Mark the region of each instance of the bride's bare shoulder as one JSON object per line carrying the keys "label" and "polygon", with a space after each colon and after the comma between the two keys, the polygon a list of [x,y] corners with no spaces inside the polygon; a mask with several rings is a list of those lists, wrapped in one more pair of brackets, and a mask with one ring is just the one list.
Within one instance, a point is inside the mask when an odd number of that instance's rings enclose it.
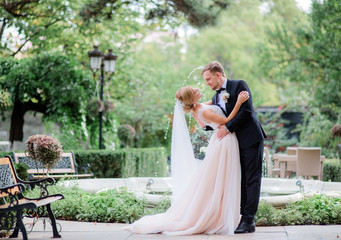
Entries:
{"label": "bride's bare shoulder", "polygon": [[210,101],[202,103],[202,104],[207,105],[212,105],[212,100],[210,100]]}

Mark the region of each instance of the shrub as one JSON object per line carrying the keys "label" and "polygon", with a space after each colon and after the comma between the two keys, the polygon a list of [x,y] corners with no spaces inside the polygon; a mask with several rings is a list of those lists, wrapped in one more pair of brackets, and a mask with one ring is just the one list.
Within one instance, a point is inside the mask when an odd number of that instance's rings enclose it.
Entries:
{"label": "shrub", "polygon": [[271,152],[281,152],[285,150],[287,146],[297,145],[298,141],[295,137],[289,138],[289,134],[288,130],[284,127],[288,122],[287,120],[283,119],[282,115],[286,109],[282,109],[280,112],[274,113],[270,112],[266,113],[257,112],[257,115],[268,137],[264,141],[264,145],[268,147]]}
{"label": "shrub", "polygon": [[257,225],[269,226],[298,225],[325,224],[341,224],[341,198],[333,198],[322,194],[323,195],[315,195],[311,198],[304,198],[303,200],[288,204],[285,208],[281,209],[276,209],[269,203],[261,201],[255,218],[256,224]]}
{"label": "shrub", "polygon": [[273,216],[276,210],[269,202],[265,201],[260,201],[257,213],[255,217],[255,223],[256,221],[257,225],[264,226],[269,226],[273,225]]}
{"label": "shrub", "polygon": [[[146,202],[137,198],[134,194],[129,192],[124,188],[110,190],[96,194],[87,193],[81,190],[75,185],[66,188],[63,184],[63,179],[58,184],[51,187],[49,189],[50,194],[62,193],[64,195],[65,199],[52,203],[52,207],[55,214],[56,218],[66,220],[71,220],[93,222],[109,222],[130,223],[138,219],[147,213]],[[34,197],[39,195],[39,189],[37,188],[27,193],[28,197]]]}
{"label": "shrub", "polygon": [[323,181],[341,182],[341,174],[340,176],[341,170],[341,164],[340,164],[338,159],[336,159],[333,161],[328,160],[323,163]]}
{"label": "shrub", "polygon": [[17,174],[20,179],[24,180],[28,180],[29,175],[27,171],[30,168],[24,163],[14,163],[14,166]]}
{"label": "shrub", "polygon": [[128,149],[124,150],[126,154],[126,158],[124,167],[122,173],[123,177],[167,177],[168,175],[168,168],[167,159],[163,148],[141,148],[139,149]]}
{"label": "shrub", "polygon": [[12,156],[12,152],[0,152],[0,157],[11,156]]}
{"label": "shrub", "polygon": [[26,150],[30,158],[41,163],[45,167],[49,170],[50,169],[59,161],[61,160],[62,154],[62,147],[57,139],[55,139],[46,135],[33,135],[28,138],[26,142]]}
{"label": "shrub", "polygon": [[[77,185],[65,187],[61,179],[56,186],[49,187],[50,194],[62,193],[66,199],[52,203],[52,207],[56,216],[58,219],[69,220],[99,222],[114,222],[131,223],[145,215],[160,213],[165,212],[170,206],[170,197],[167,193],[163,198],[153,209],[149,209],[145,200],[138,199],[133,193],[128,192],[126,188],[112,189],[95,194],[87,193],[79,189]],[[297,202],[288,204],[284,209],[276,209],[269,203],[265,201],[261,201],[259,205],[255,220],[257,226],[303,225],[320,224],[341,224],[341,199],[329,197],[325,195],[316,195],[311,198],[306,198]],[[38,188],[35,189],[25,194],[30,197],[38,196],[40,193]]]}
{"label": "shrub", "polygon": [[135,130],[132,126],[127,124],[124,124],[119,126],[117,134],[118,134],[118,137],[121,143],[121,146],[124,147],[128,147],[130,146],[132,141],[136,134]]}
{"label": "shrub", "polygon": [[329,197],[323,194],[319,195],[316,195],[312,198],[305,198],[302,200],[295,203],[288,204],[286,208],[292,211],[299,212],[302,216],[302,221],[295,224],[302,224],[306,225],[313,224],[340,224],[341,216],[337,214],[339,214],[341,210],[341,198],[335,198]]}
{"label": "shrub", "polygon": [[320,109],[316,108],[312,108],[304,114],[304,123],[297,128],[301,131],[300,138],[300,146],[305,147],[312,147],[317,146],[322,148],[322,154],[329,158],[338,158],[339,154],[338,143],[339,145],[339,139],[331,137],[331,130],[333,126],[333,123],[328,116],[321,113]]}
{"label": "shrub", "polygon": [[336,124],[332,127],[331,131],[331,135],[334,137],[341,137],[341,124]]}
{"label": "shrub", "polygon": [[122,170],[124,166],[125,162],[125,152],[120,150],[115,151],[107,150],[90,150],[86,151],[74,151],[76,161],[80,167],[90,165],[90,170],[94,175],[95,177],[102,178],[118,178],[122,177]]}

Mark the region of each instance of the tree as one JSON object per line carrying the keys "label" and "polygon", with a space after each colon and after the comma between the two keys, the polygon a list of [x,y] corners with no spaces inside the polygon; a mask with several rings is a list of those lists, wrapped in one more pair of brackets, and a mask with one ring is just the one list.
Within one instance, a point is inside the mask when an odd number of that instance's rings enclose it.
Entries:
{"label": "tree", "polygon": [[[39,0],[14,0],[10,1],[0,0],[0,48],[5,56],[15,56],[20,53],[36,54],[42,51],[57,50],[76,55],[84,59],[90,43],[100,39],[104,47],[116,45],[117,51],[127,52],[127,49],[142,31],[147,22],[152,27],[168,24],[179,24],[179,18],[186,16],[193,25],[202,26],[214,23],[221,10],[227,8],[230,0],[201,0],[196,2],[191,0],[164,0],[160,1],[136,0],[125,1],[121,0],[98,0],[94,1],[82,0],[78,1],[56,0],[43,1]],[[6,31],[12,30],[8,37],[4,35]],[[18,35],[14,37],[13,30],[18,30]],[[145,23],[140,23],[145,16]],[[25,49],[28,44],[32,46]]]}
{"label": "tree", "polygon": [[[63,126],[69,122],[81,126],[85,109],[85,104],[94,91],[94,84],[89,79],[81,70],[76,70],[79,63],[69,57],[61,55],[42,54],[31,58],[26,58],[19,61],[11,58],[0,58],[0,71],[2,74],[0,78],[0,91],[8,93],[13,107],[11,118],[10,141],[23,141],[23,130],[24,116],[27,111],[32,111],[44,113],[44,119],[57,122]],[[5,108],[1,108],[1,112],[4,113]]]}
{"label": "tree", "polygon": [[302,95],[303,89],[309,93],[308,99],[312,105],[318,107],[325,113],[335,120],[337,118],[338,106],[341,100],[341,91],[339,82],[341,77],[341,44],[339,23],[341,19],[341,5],[339,1],[335,0],[326,0],[321,3],[320,1],[313,1],[312,10],[310,17],[311,20],[309,24],[297,20],[295,25],[279,25],[273,30],[269,30],[269,36],[273,43],[271,47],[264,48],[264,54],[262,59],[262,63],[265,74],[279,84],[283,83],[283,79],[288,79],[300,88],[294,93]]}
{"label": "tree", "polygon": [[144,10],[145,14],[144,16],[146,20],[166,19],[168,23],[177,22],[177,18],[181,18],[181,16],[185,16],[191,25],[198,27],[214,24],[220,12],[228,7],[231,1],[232,0],[201,0],[197,1],[187,0],[172,0],[150,1],[142,1],[136,0],[128,1],[106,0],[96,0],[96,1],[84,4],[80,14],[85,21],[88,21],[92,19],[96,20],[98,17],[102,17],[106,19],[111,19],[115,18],[115,13],[125,5],[133,6]]}
{"label": "tree", "polygon": [[309,14],[310,22],[303,22],[297,19],[296,23],[291,25],[277,25],[275,29],[271,29],[268,31],[272,44],[263,49],[263,53],[262,64],[265,74],[276,82],[282,86],[287,78],[292,85],[296,86],[296,90],[291,88],[291,96],[300,97],[304,100],[299,102],[302,105],[306,105],[308,110],[305,114],[304,123],[300,128],[301,130],[300,143],[303,146],[321,146],[323,153],[329,156],[334,156],[337,151],[337,142],[332,140],[330,134],[330,130],[333,125],[341,120],[341,109],[340,105],[341,99],[341,90],[340,86],[341,72],[341,40],[340,36],[341,6],[340,1],[334,0],[328,0],[320,1],[314,0],[312,6],[312,12]]}
{"label": "tree", "polygon": [[[30,42],[41,40],[48,29],[53,27],[60,22],[69,20],[70,16],[67,1],[52,0],[44,3],[39,0],[18,0],[8,1],[2,0],[0,3],[0,21],[1,25],[0,36],[0,45],[5,54],[9,54],[14,56],[23,50],[24,47]],[[18,34],[24,35],[20,42],[14,42],[12,38],[14,37],[12,32],[15,28],[18,32]],[[8,37],[4,36],[5,30],[11,30]]]}

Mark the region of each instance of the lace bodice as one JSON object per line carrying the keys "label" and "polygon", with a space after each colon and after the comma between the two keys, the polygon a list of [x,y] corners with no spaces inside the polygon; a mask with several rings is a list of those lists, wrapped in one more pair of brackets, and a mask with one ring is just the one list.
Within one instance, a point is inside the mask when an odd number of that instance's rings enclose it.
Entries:
{"label": "lace bodice", "polygon": [[225,117],[225,115],[220,107],[216,105],[208,105],[202,104],[198,111],[198,117],[202,123],[211,127],[214,129],[217,129],[220,124],[212,122],[209,121],[204,118],[203,113],[206,110],[210,109],[216,113],[220,115]]}

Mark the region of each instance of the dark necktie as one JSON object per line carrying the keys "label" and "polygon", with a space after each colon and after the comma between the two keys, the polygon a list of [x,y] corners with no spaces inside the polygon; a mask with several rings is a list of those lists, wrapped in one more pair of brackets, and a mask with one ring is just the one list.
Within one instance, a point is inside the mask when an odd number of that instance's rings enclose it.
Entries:
{"label": "dark necktie", "polygon": [[227,89],[224,88],[222,88],[218,90],[215,91],[219,94],[220,94],[222,90],[223,91]]}

